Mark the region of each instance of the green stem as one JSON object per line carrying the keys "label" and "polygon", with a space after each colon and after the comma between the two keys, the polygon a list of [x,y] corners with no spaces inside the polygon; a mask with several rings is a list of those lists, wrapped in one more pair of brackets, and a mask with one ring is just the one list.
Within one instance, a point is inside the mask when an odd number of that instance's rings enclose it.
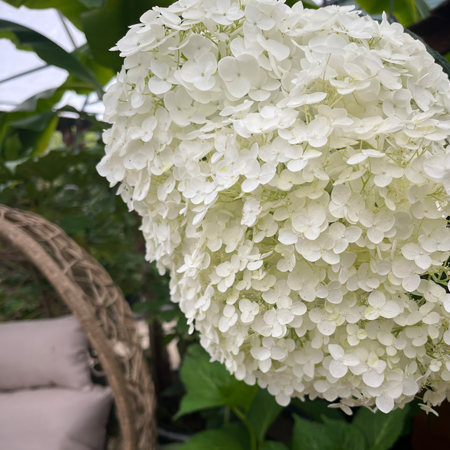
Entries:
{"label": "green stem", "polygon": [[254,430],[252,426],[245,415],[236,407],[232,407],[233,412],[235,413],[238,418],[242,420],[242,421],[246,426],[249,432],[251,441],[251,450],[257,450],[257,445],[256,436]]}
{"label": "green stem", "polygon": [[226,406],[228,407],[225,407],[224,416],[224,424],[228,424],[229,423],[230,413],[230,407]]}

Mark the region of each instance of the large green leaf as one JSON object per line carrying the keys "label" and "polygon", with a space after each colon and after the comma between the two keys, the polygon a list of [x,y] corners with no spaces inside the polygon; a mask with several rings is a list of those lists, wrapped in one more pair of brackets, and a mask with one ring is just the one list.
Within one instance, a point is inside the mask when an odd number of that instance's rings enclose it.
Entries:
{"label": "large green leaf", "polygon": [[103,92],[102,87],[95,76],[91,69],[87,67],[75,56],[68,52],[51,40],[39,33],[16,23],[0,19],[0,33],[5,32],[9,39],[12,33],[14,37],[13,42],[20,48],[31,49],[43,60],[49,64],[67,70],[70,74],[91,85],[98,93],[100,97]]}
{"label": "large green leaf", "polygon": [[403,429],[406,416],[408,415],[409,407],[407,406],[403,409],[397,409],[387,414],[385,414],[379,411],[374,414],[369,410],[365,408],[361,408],[356,415],[351,425],[359,430],[363,434],[365,441],[367,450],[389,450],[400,436]]}
{"label": "large green leaf", "polygon": [[417,11],[414,0],[360,0],[356,0],[359,5],[369,14],[379,14],[383,12],[389,12],[392,1],[394,1],[393,13],[400,23],[404,26],[408,26],[416,22],[418,17]]}
{"label": "large green leaf", "polygon": [[364,438],[360,431],[351,425],[343,421],[338,421],[326,419],[323,424],[309,421],[294,415],[295,423],[292,444],[292,450],[366,450]]}
{"label": "large green leaf", "polygon": [[242,381],[238,381],[235,377],[230,374],[223,365],[218,362],[210,362],[209,357],[203,349],[197,345],[190,346],[190,347],[181,369],[181,378],[186,388],[187,394],[183,397],[179,411],[175,417],[177,418],[181,416],[192,412],[214,407],[227,406],[234,408],[240,407],[247,411],[251,404],[258,388],[255,386],[249,386]]}
{"label": "large green leaf", "polygon": [[430,9],[428,5],[425,0],[414,0],[417,12],[417,21],[419,21],[423,20],[429,16],[430,14]]}
{"label": "large green leaf", "polygon": [[[78,28],[82,30],[82,23],[80,18],[80,14],[88,9],[85,4],[91,1],[89,0],[39,0],[3,0],[9,4],[16,7],[25,6],[31,9],[41,9],[54,8],[58,10]],[[97,0],[98,3],[101,0]]]}
{"label": "large green leaf", "polygon": [[102,6],[102,4],[105,2],[102,0],[77,0],[87,7],[90,8]]}
{"label": "large green leaf", "polygon": [[111,52],[110,50],[127,32],[129,26],[138,23],[140,18],[143,13],[149,10],[154,6],[167,6],[171,4],[172,0],[162,0],[157,2],[150,0],[106,0],[102,7],[93,9],[83,13],[82,18],[83,26],[86,37],[95,59],[100,63],[117,71],[121,69],[122,61],[118,52]]}
{"label": "large green leaf", "polygon": [[110,68],[102,65],[97,62],[94,58],[88,44],[86,44],[76,49],[74,53],[78,56],[82,63],[92,70],[98,80],[103,87],[105,85],[117,74]]}
{"label": "large green leaf", "polygon": [[270,441],[265,441],[263,445],[262,450],[288,450],[288,449],[284,444],[280,442]]}
{"label": "large green leaf", "polygon": [[31,116],[28,116],[21,119],[16,120],[10,123],[10,126],[21,129],[25,129],[33,131],[37,131],[37,132],[45,130],[49,123],[52,118],[53,120],[55,113],[51,111],[46,112],[42,113]]}
{"label": "large green leaf", "polygon": [[307,398],[303,401],[297,398],[294,398],[291,403],[293,407],[300,409],[304,413],[310,418],[314,420],[319,422],[323,422],[324,417],[335,420],[344,420],[344,415],[340,409],[329,408],[329,403],[325,400],[318,398],[311,400]]}
{"label": "large green leaf", "polygon": [[246,450],[235,437],[231,434],[221,430],[208,430],[194,435],[191,439],[181,446],[179,450]]}
{"label": "large green leaf", "polygon": [[18,127],[14,128],[10,127],[8,135],[3,141],[0,153],[9,164],[9,168],[17,166],[16,160],[20,160],[19,163],[23,162],[28,158],[38,156],[44,153],[55,130],[58,122],[58,117],[54,114],[44,114],[34,118],[26,118],[21,121],[17,121]]}
{"label": "large green leaf", "polygon": [[264,438],[269,428],[281,412],[283,408],[277,404],[274,397],[267,390],[259,389],[252,403],[247,417],[255,432],[258,441],[262,441]]}
{"label": "large green leaf", "polygon": [[66,88],[53,88],[41,92],[32,96],[19,105],[13,110],[16,112],[40,112],[49,110],[50,108],[60,100]]}
{"label": "large green leaf", "polygon": [[239,442],[241,446],[245,449],[251,449],[251,440],[249,432],[247,428],[241,423],[227,423],[219,429],[229,435],[233,436],[235,440]]}

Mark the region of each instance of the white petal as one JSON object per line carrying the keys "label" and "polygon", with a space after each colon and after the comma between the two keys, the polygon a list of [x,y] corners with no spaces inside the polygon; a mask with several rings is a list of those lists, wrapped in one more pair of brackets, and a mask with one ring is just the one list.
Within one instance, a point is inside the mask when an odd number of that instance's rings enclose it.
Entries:
{"label": "white petal", "polygon": [[383,395],[376,398],[376,404],[379,410],[386,414],[390,412],[394,407],[394,400],[390,397],[386,395]]}
{"label": "white petal", "polygon": [[347,164],[352,165],[358,164],[366,160],[368,156],[363,154],[364,153],[358,153],[352,156],[347,160]]}
{"label": "white petal", "polygon": [[249,80],[241,76],[242,77],[237,77],[237,78],[230,82],[226,82],[226,85],[228,90],[233,96],[237,98],[241,98],[243,97],[249,92],[251,84]]}
{"label": "white petal", "polygon": [[330,354],[335,360],[339,360],[343,358],[345,353],[343,349],[340,345],[334,344],[329,344],[328,349],[328,350]]}
{"label": "white petal", "polygon": [[236,58],[228,56],[221,59],[218,64],[218,69],[220,77],[225,81],[230,82],[234,80],[237,76],[239,69],[239,64]]}
{"label": "white petal", "polygon": [[329,369],[331,375],[336,378],[341,378],[346,375],[348,371],[348,367],[344,365],[341,361],[335,361],[335,360],[330,362]]}
{"label": "white petal", "polygon": [[329,336],[333,334],[336,329],[336,325],[335,322],[325,320],[318,324],[317,327],[320,332],[326,336]]}
{"label": "white petal", "polygon": [[420,283],[420,279],[419,275],[415,274],[413,274],[408,277],[403,279],[402,281],[402,285],[405,290],[409,292],[413,292],[414,291],[419,287]]}
{"label": "white petal", "polygon": [[294,302],[296,303],[292,304],[291,310],[294,315],[299,316],[300,316],[306,313],[307,309],[306,305],[304,303],[300,302]]}
{"label": "white petal", "polygon": [[385,294],[380,291],[376,290],[372,292],[371,292],[368,298],[368,301],[371,306],[378,308],[382,307],[386,303],[386,299]]}
{"label": "white petal", "polygon": [[364,373],[363,376],[363,381],[369,386],[375,388],[380,387],[384,380],[384,373],[379,374],[373,370],[369,370],[369,371]]}
{"label": "white petal", "polygon": [[400,313],[400,308],[398,304],[393,301],[387,301],[385,305],[383,306],[380,314],[382,317],[389,318],[393,318],[399,315]]}

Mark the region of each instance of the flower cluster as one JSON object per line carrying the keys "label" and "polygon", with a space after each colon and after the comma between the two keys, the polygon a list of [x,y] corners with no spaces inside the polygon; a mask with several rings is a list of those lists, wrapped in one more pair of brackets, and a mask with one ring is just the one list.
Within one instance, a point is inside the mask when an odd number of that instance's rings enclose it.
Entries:
{"label": "flower cluster", "polygon": [[148,260],[156,260],[161,272],[170,269],[172,301],[178,302],[192,329],[199,330],[203,347],[241,380],[267,388],[283,406],[293,397],[323,397],[350,414],[352,405],[375,406],[385,413],[404,405],[422,390],[425,409],[441,403],[450,391],[450,296],[446,290],[449,279],[450,231],[448,227],[450,183],[450,81],[422,44],[403,32],[400,24],[376,21],[348,7],[332,6],[317,10],[304,9],[300,1],[291,8],[276,0],[181,0],[166,8],[156,8],[144,14],[115,48],[125,59],[123,68],[105,96],[105,119],[114,125],[103,134],[107,152],[97,169],[118,191],[131,210],[141,214]]}

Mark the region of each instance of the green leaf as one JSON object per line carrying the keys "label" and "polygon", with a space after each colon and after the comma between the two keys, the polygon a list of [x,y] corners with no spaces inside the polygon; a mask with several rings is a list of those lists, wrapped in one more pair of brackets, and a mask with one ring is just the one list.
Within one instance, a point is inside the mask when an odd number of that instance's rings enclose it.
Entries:
{"label": "green leaf", "polygon": [[54,8],[58,10],[78,28],[82,31],[82,25],[80,17],[81,13],[87,10],[86,6],[82,4],[81,0],[75,1],[77,0],[4,0],[9,4],[16,7],[25,6],[30,9],[41,9]]}
{"label": "green leaf", "polygon": [[88,8],[98,7],[102,6],[103,2],[103,0],[77,0]]}
{"label": "green leaf", "polygon": [[95,60],[91,50],[87,43],[77,48],[74,52],[84,65],[91,69],[102,86],[106,85],[116,74],[112,69],[104,66],[100,64]]}
{"label": "green leaf", "polygon": [[189,349],[181,370],[181,378],[186,388],[187,393],[182,399],[180,408],[175,417],[175,420],[183,415],[204,409],[221,406],[240,407],[247,411],[251,404],[258,388],[255,386],[249,386],[242,381],[239,381],[226,370],[225,366],[217,362],[210,362],[210,356],[198,345],[191,345]]}
{"label": "green leaf", "polygon": [[303,401],[297,398],[294,398],[291,403],[295,407],[299,409],[303,412],[310,418],[314,420],[319,422],[323,422],[323,416],[335,420],[345,420],[345,416],[340,409],[329,408],[329,403],[325,400],[319,398],[313,399],[315,400],[306,399]]}
{"label": "green leaf", "polygon": [[414,0],[417,12],[417,21],[419,21],[423,20],[429,16],[430,14],[430,9],[428,5],[425,0]]}
{"label": "green leaf", "polygon": [[357,3],[369,14],[380,14],[384,12],[388,13],[390,9],[391,1],[394,1],[393,13],[400,23],[404,26],[408,26],[416,22],[418,16],[414,0],[365,0],[357,0]]}
{"label": "green leaf", "polygon": [[259,389],[253,401],[248,414],[248,419],[254,430],[258,441],[262,441],[264,438],[269,428],[281,412],[283,408],[275,401],[275,397],[270,394],[266,389]]}
{"label": "green leaf", "polygon": [[292,450],[366,450],[364,438],[358,429],[343,421],[330,420],[325,418],[325,423],[321,424],[303,419],[298,416],[294,415],[294,419],[295,423],[292,444]]}
{"label": "green leaf", "polygon": [[33,131],[43,131],[48,125],[51,119],[55,118],[55,113],[51,111],[43,113],[25,117],[23,119],[19,119],[12,122],[11,121],[9,125],[17,128],[30,130]]}
{"label": "green leaf", "polygon": [[367,450],[387,450],[391,448],[396,441],[401,435],[405,420],[409,410],[409,405],[402,409],[397,409],[387,414],[385,414],[380,411],[373,413],[368,408],[360,408],[353,421],[352,425],[356,428],[363,434],[365,441]]}
{"label": "green leaf", "polygon": [[312,0],[302,0],[303,6],[307,8],[314,9],[319,9],[319,5],[318,5]]}
{"label": "green leaf", "polygon": [[233,436],[236,441],[238,441],[241,446],[245,449],[251,449],[251,441],[249,433],[247,428],[241,423],[228,423],[223,426],[219,429],[227,434]]}
{"label": "green leaf", "polygon": [[25,111],[42,112],[51,109],[53,105],[57,103],[61,98],[66,89],[62,87],[58,88],[54,88],[43,91],[29,98],[15,108],[14,111],[16,112],[21,111],[19,112]]}
{"label": "green leaf", "polygon": [[425,46],[428,52],[432,55],[435,60],[435,62],[443,68],[444,74],[445,72],[450,79],[450,62],[446,57],[441,55],[430,47],[423,39],[411,31],[407,29],[403,30],[415,39],[416,39],[422,42]]}
{"label": "green leaf", "polygon": [[86,37],[95,59],[101,64],[119,71],[123,62],[119,55],[119,52],[109,50],[127,33],[129,26],[138,23],[141,15],[156,5],[163,7],[168,6],[173,2],[170,0],[161,0],[157,2],[150,0],[106,0],[102,7],[93,9],[85,12],[81,16]]}
{"label": "green leaf", "polygon": [[133,312],[140,313],[151,313],[159,311],[162,306],[166,304],[166,301],[163,299],[160,300],[158,299],[155,300],[142,302],[138,302],[134,304],[132,308]]}
{"label": "green leaf", "polygon": [[270,441],[265,441],[263,446],[262,449],[263,450],[288,450],[288,449],[284,444],[280,442]]}
{"label": "green leaf", "polygon": [[231,434],[221,430],[208,430],[194,435],[191,439],[181,446],[179,450],[246,450],[235,437]]}
{"label": "green leaf", "polygon": [[18,48],[30,48],[43,60],[49,64],[66,70],[71,74],[91,85],[97,92],[102,97],[103,91],[102,87],[91,70],[80,62],[73,54],[69,53],[57,44],[41,34],[35,31],[16,23],[0,19],[0,32],[9,32],[13,33],[15,38],[13,41]]}
{"label": "green leaf", "polygon": [[[305,8],[314,9],[319,9],[319,5],[318,5],[312,0],[302,0],[303,5]],[[287,5],[292,7],[292,6],[300,0],[287,0],[286,3]]]}

